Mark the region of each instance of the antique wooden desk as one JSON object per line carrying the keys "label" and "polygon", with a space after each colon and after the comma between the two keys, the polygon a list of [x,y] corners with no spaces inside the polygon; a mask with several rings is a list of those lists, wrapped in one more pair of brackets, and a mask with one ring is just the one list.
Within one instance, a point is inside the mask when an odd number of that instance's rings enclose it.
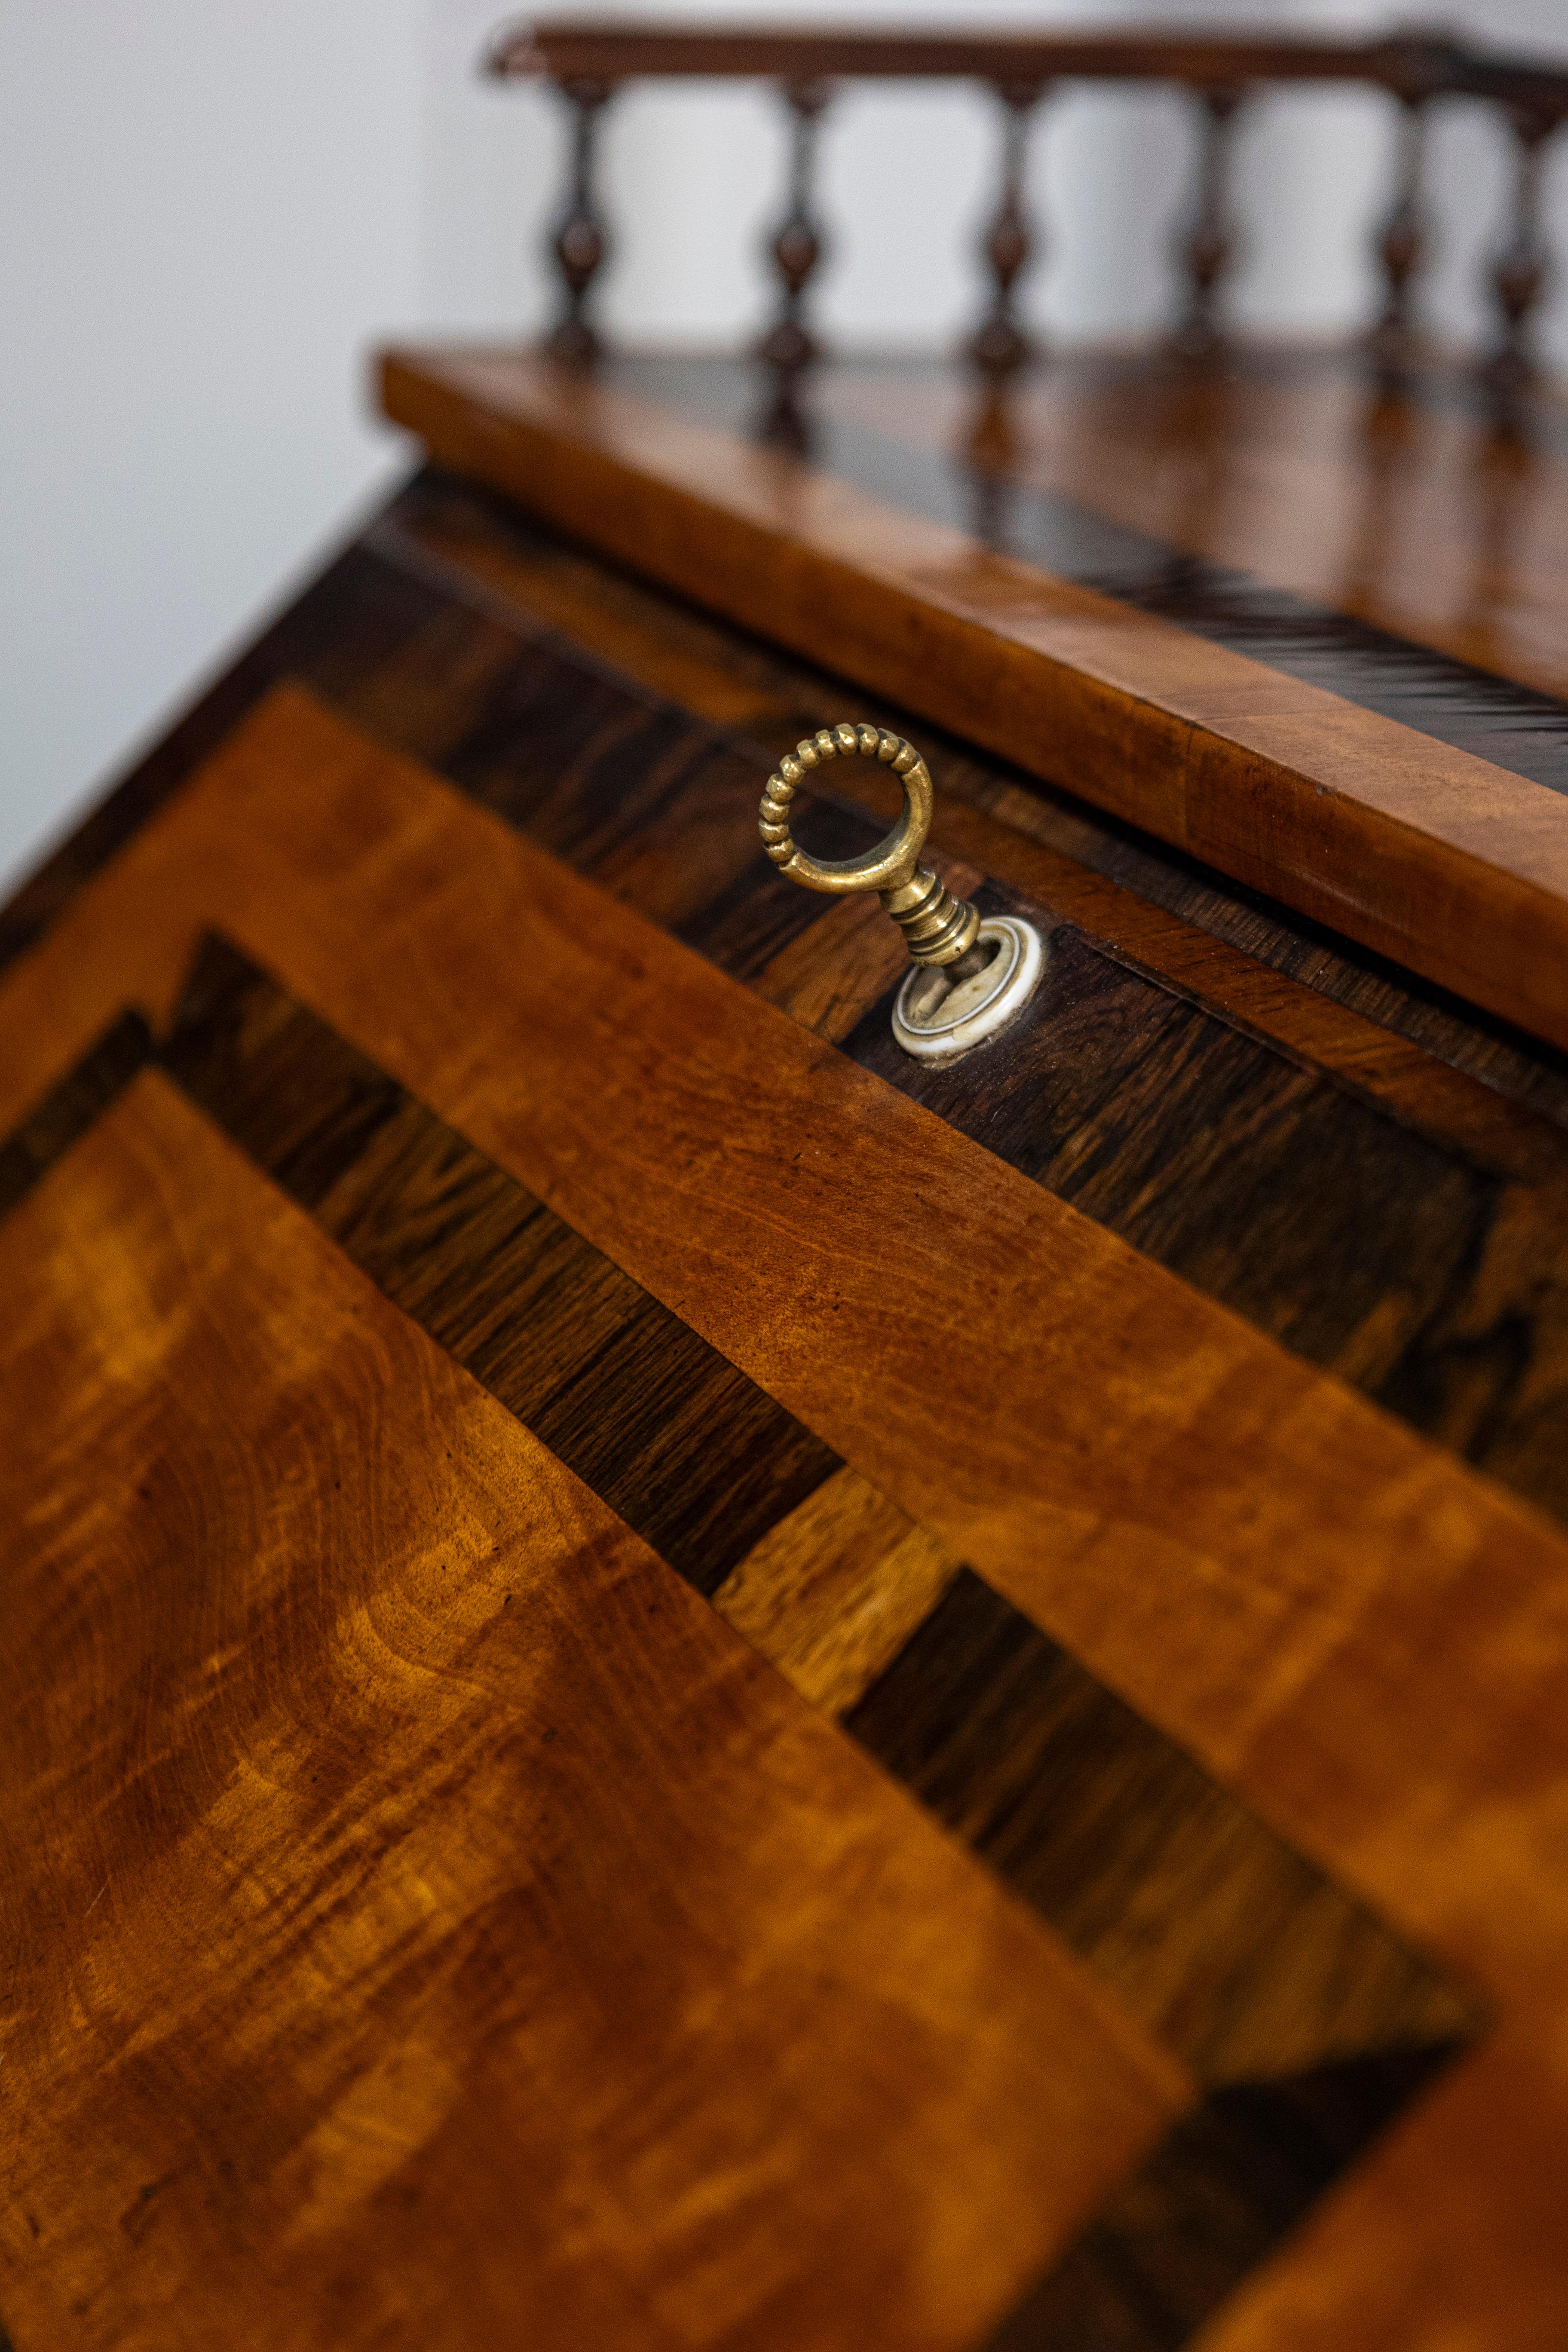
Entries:
{"label": "antique wooden desk", "polygon": [[[970,2352],[1552,2347],[1568,2340],[1568,734],[1563,428],[1549,399],[1509,436],[1441,370],[1391,383],[1354,355],[1061,361],[1002,398],[937,369],[827,368],[783,446],[743,366],[394,354],[384,399],[430,459],[10,907],[0,988],[6,1572],[5,2318],[16,2347],[641,2347]],[[925,1069],[889,1034],[904,950],[873,900],[799,891],[761,855],[757,796],[790,744],[847,717],[911,737],[935,773],[937,864],[952,888],[1040,927],[1046,975],[1021,1023],[964,1062]],[[840,857],[876,841],[900,796],[877,762],[841,761],[800,795],[802,837]]]}

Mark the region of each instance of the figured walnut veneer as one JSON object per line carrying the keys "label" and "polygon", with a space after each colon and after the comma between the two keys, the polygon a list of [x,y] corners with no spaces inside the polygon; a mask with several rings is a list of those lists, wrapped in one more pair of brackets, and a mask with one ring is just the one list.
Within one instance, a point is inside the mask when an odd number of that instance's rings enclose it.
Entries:
{"label": "figured walnut veneer", "polygon": [[5,2313],[21,2352],[51,2345],[691,2344],[967,2343],[1168,2114],[1180,2081],[977,1867],[779,1681],[603,1502],[399,1310],[157,1075],[137,1079],[0,1229],[6,1414],[30,1432],[3,1469],[5,1521],[30,1536],[5,1584],[10,1639],[28,1664],[5,1727],[10,2031]]}
{"label": "figured walnut veneer", "polygon": [[[387,1296],[1058,1932],[1131,2012],[1195,2068],[1204,2091],[1004,2321],[1003,2339],[1083,2352],[1087,2342],[1183,2342],[1474,2033],[1481,2018],[1451,1985],[550,1212],[220,940],[208,940],[157,1057]],[[110,1031],[35,1115],[5,1160],[14,1203],[65,1185],[68,1218],[87,1218],[103,1278],[104,1230],[117,1222],[90,1185],[148,1102],[165,1124],[163,1093],[118,1108],[153,1051],[133,1015]],[[394,2147],[398,2195],[421,2204],[417,2064],[396,2006],[380,2002],[348,2101]],[[172,1178],[159,1187],[172,1236],[191,1267],[200,1262],[220,1201],[270,1260],[288,1256],[286,1224],[203,1145],[195,1152],[201,1214],[186,1213]],[[118,1384],[115,1427],[171,1436],[177,1456],[188,1284],[159,1335],[177,1349],[147,1357]],[[268,1693],[277,1683],[247,1551],[256,1515],[219,1480],[204,1550],[208,1560],[233,1522],[237,1638],[252,1682]],[[58,2295],[72,2265],[105,2262],[102,2230],[50,2177],[48,2248],[27,2284]],[[349,1600],[338,1538],[269,1521],[276,1546],[321,1598],[318,1615]],[[343,2161],[335,2114],[310,2176],[311,2224],[325,2210],[353,2229],[367,2184]],[[105,2305],[117,2342],[130,2315],[166,2297],[169,2248],[127,2271],[112,2254]],[[153,2072],[132,2146],[195,2120],[168,2078]],[[553,2223],[549,2259],[530,2238],[498,2246],[525,2308],[564,2232]],[[268,2169],[252,2137],[229,2136],[242,2152],[258,2203],[298,2197],[289,2168]],[[604,1699],[567,1673],[551,1711],[592,1734]],[[416,2259],[383,2293],[394,2326],[428,2290],[429,2261]],[[557,2155],[624,2203],[614,2146]],[[622,2326],[609,2306],[584,2317],[580,2280],[558,2295],[567,2325],[615,2341]],[[145,1683],[136,1673],[104,1712],[133,1740],[145,1729]],[[623,2095],[636,2058],[601,2035],[584,2062]],[[643,1640],[625,1667],[670,1694],[683,1672]],[[138,2251],[175,2172],[144,2182],[126,2229]],[[301,1402],[337,1392],[319,1372],[289,1381],[280,1402],[287,1442]],[[284,2063],[290,2040],[313,2032],[310,1994],[278,1998]],[[510,2129],[502,2086],[485,2076],[469,2128]],[[340,2335],[370,2323],[353,2280],[334,2282]],[[700,2261],[679,2245],[668,2255],[678,2298],[700,2286]],[[154,1539],[158,1570],[191,1591],[178,1544]],[[795,2030],[796,2062],[832,2071],[833,2050]],[[140,1855],[111,1826],[104,1864],[121,1876]],[[112,1541],[97,1517],[90,1567],[114,1582]],[[377,1566],[385,1566],[384,1507],[363,1505]],[[766,2092],[749,2088],[744,2135],[768,2132]],[[167,2206],[176,2264],[190,2239],[189,2211]],[[69,2143],[56,2110],[42,2124],[47,2157]],[[710,2166],[703,2187],[726,2208],[738,2192]],[[265,1491],[279,1473],[254,1440],[254,1475]],[[915,2280],[928,2329],[941,2306],[929,2281]],[[166,2037],[180,2056],[196,2032],[182,2018]],[[461,2339],[476,2323],[460,2299],[447,2315]],[[143,1218],[130,1239],[138,1259],[154,1259]],[[112,1465],[98,1458],[95,1493],[115,1495]],[[310,1908],[299,1871],[289,1877],[289,1906]],[[683,2061],[700,2080],[715,2060],[699,2046]],[[662,2126],[665,2155],[679,2164],[679,2126]],[[452,1817],[450,1762],[433,1803]],[[848,2325],[853,2296],[839,2294],[829,2326]],[[454,1588],[423,1604],[446,1624]],[[332,1330],[330,1310],[314,1314],[317,1353]],[[216,2164],[220,2186],[240,2173],[242,2154]],[[41,1212],[28,1203],[17,1222],[34,1240]],[[248,2254],[241,2247],[226,2291],[243,2284]],[[1060,2217],[1047,2196],[1037,2226],[1048,2232]]]}

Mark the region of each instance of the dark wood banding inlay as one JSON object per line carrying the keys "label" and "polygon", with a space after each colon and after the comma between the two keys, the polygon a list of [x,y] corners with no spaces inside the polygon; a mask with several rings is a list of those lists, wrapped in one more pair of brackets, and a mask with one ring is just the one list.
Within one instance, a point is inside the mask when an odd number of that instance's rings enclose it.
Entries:
{"label": "dark wood banding inlay", "polygon": [[1360,2058],[1284,2080],[1214,2088],[1182,2119],[984,2347],[984,2352],[1179,2352],[1384,2127],[1457,2055],[1455,2046],[1441,2044]]}
{"label": "dark wood banding inlay", "polygon": [[142,1014],[129,1011],[113,1023],[93,1047],[0,1145],[0,1216],[8,1212],[128,1085],[152,1055],[153,1043],[147,1024]]}
{"label": "dark wood banding inlay", "polygon": [[839,1467],[837,1457],[703,1340],[321,1022],[267,983],[224,941],[209,939],[194,971],[163,1059],[185,1089],[426,1330],[700,1591],[711,1594],[763,1535]]}

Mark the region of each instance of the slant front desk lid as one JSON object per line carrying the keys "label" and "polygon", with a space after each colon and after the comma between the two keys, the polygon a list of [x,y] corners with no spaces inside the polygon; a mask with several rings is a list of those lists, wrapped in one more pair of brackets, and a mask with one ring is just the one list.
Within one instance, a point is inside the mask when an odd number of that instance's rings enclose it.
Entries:
{"label": "slant front desk lid", "polygon": [[[1567,2122],[1568,1077],[1560,1058],[895,703],[651,583],[468,477],[427,470],[397,492],[11,905],[0,940],[0,1261],[3,1571],[14,1688],[3,1744],[6,2143],[0,2314],[16,2352],[222,2345],[960,2352],[1555,2347],[1567,2282],[1561,2225]],[[889,1024],[909,957],[876,898],[801,889],[758,839],[763,788],[825,870],[873,851],[904,793],[894,762],[789,759],[791,745],[850,716],[928,755],[934,905],[1031,929],[1043,963],[1014,1024],[952,1066],[903,1052]]]}
{"label": "slant front desk lid", "polygon": [[395,352],[383,367],[384,404],[444,463],[503,488],[622,561],[1123,817],[1230,876],[1560,1045],[1568,1045],[1568,715],[1563,702],[1561,533],[1568,499],[1556,417],[1546,413],[1534,447],[1501,441],[1441,374],[1390,393],[1352,360],[1189,372],[1135,362],[1058,363],[1008,410],[963,414],[949,377],[921,369],[827,369],[789,435],[816,438],[813,457],[780,445],[759,379],[744,363],[617,361],[592,375],[517,351]]}

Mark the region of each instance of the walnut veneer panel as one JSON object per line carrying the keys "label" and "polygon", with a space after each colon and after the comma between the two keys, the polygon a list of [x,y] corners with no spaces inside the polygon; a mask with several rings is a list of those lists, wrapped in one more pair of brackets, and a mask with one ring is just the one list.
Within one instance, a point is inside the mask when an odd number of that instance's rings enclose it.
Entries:
{"label": "walnut veneer panel", "polygon": [[[1201,2095],[1110,2193],[1003,2326],[1043,2352],[1174,2346],[1216,2312],[1357,2160],[1387,2161],[1386,2128],[1466,2048],[1485,2022],[1475,2003],[989,1590],[556,1216],[220,940],[206,940],[162,1046],[126,1014],[0,1152],[0,1198],[14,1207],[154,1057],[382,1289],[679,1572],[1070,1945],[1132,2014],[1197,2070]],[[409,2070],[395,2067],[385,2127],[395,2135]],[[105,2298],[122,2315],[118,2278]]]}
{"label": "walnut veneer panel", "polygon": [[[1561,2270],[1542,2200],[1568,2112],[1562,2001],[1568,1913],[1557,1892],[1568,1545],[1530,1512],[1259,1337],[410,763],[395,760],[297,694],[277,695],[80,895],[8,977],[0,1014],[19,1044],[44,1034],[56,1073],[132,1000],[164,1024],[201,929],[214,920],[773,1399],[885,1499],[973,1565],[852,1707],[847,1727],[1033,1902],[1058,1900],[1011,1839],[1007,1740],[986,1759],[942,1678],[954,1660],[988,1708],[1005,1695],[1044,1752],[1073,1723],[1120,1724],[1109,1683],[1260,1814],[1499,2005],[1495,2037],[1409,2116],[1217,2323],[1230,2343],[1275,2341],[1286,2317],[1301,2344],[1437,2344],[1461,2322],[1483,2344],[1533,2345],[1561,2301]],[[1133,2212],[1102,2206],[1103,2278],[1157,2187],[1167,2214],[1194,2161],[1194,2135],[1229,2142],[1246,2116],[1205,2105],[1167,2137],[1129,2189]],[[18,1188],[123,1074],[120,1046],[102,1082],[85,1076],[20,1145]],[[914,1313],[880,1296],[890,1241],[909,1255]],[[1099,1699],[1073,1680],[1031,1620],[1103,1677]],[[89,1127],[34,1193],[40,1199],[103,1129]],[[418,1213],[437,1233],[447,1213],[437,1194]],[[1070,1932],[1099,1937],[1091,1900]]]}
{"label": "walnut veneer panel", "polygon": [[[1268,1807],[1500,1985],[1550,1987],[1559,1962],[1557,1906],[1542,1906],[1536,1868],[1558,1751],[1537,1660],[1552,1654],[1568,1545],[1541,1519],[1217,1307],[785,1019],[409,763],[391,759],[298,695],[277,694],[13,971],[0,1007],[19,1042],[47,1030],[55,1066],[87,1045],[129,999],[166,1013],[203,925],[216,920],[794,1412],[839,1454],[1224,1769],[1266,1793]],[[1455,1700],[1483,1652],[1514,1733],[1484,1869],[1444,1863],[1479,1759]],[[1502,1882],[1529,1889],[1530,1934],[1503,1925]],[[1426,1765],[1418,1788],[1402,1767],[1418,1727]],[[902,1297],[884,1294],[890,1253],[907,1268]]]}
{"label": "walnut veneer panel", "polygon": [[389,357],[383,380],[386,409],[445,461],[519,495],[572,530],[743,622],[908,703],[1461,994],[1561,1045],[1568,1033],[1568,806],[1562,794],[1108,597],[986,550],[975,540],[734,436],[523,355],[453,353]]}
{"label": "walnut veneer panel", "polygon": [[5,2312],[19,2347],[231,2345],[965,2345],[1170,2113],[1182,2082],[1017,1906],[773,1675],[601,1501],[400,1312],[159,1076],[145,1075],[100,1118],[0,1227],[4,1412],[30,1440],[0,1464],[9,1650],[22,1660],[3,1738],[10,1991]]}

